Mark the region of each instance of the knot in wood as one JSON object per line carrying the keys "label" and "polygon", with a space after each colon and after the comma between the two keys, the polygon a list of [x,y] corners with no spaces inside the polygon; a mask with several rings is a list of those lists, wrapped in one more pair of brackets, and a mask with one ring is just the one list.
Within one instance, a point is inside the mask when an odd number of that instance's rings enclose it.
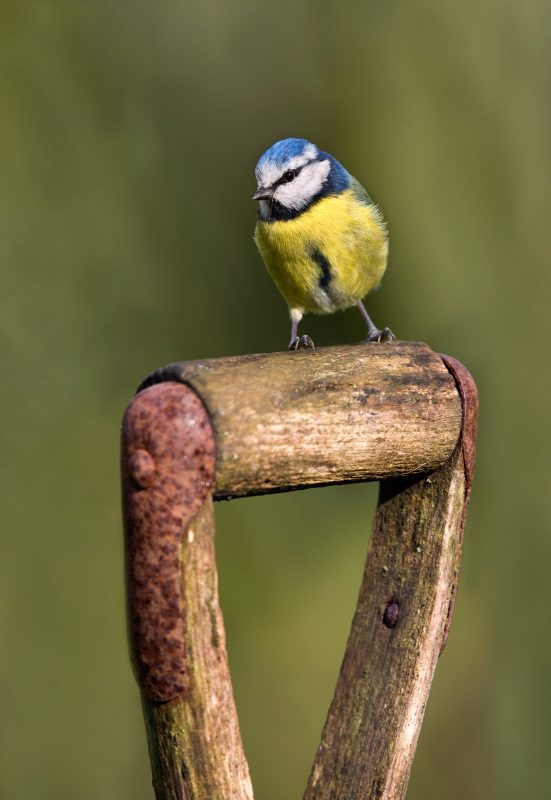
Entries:
{"label": "knot in wood", "polygon": [[391,628],[395,627],[397,623],[399,616],[400,611],[400,607],[397,601],[393,600],[387,606],[384,612],[383,617],[383,622],[386,627]]}

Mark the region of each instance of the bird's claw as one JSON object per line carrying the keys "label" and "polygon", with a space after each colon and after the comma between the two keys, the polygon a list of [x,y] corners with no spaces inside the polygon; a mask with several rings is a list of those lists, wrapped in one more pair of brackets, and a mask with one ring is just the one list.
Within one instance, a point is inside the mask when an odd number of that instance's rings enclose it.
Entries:
{"label": "bird's claw", "polygon": [[389,327],[385,327],[381,330],[375,329],[368,334],[366,341],[368,342],[387,343],[391,342],[396,341],[396,337]]}
{"label": "bird's claw", "polygon": [[307,335],[303,335],[294,337],[291,341],[288,348],[291,351],[295,351],[301,349],[308,349],[315,350],[315,346],[313,340]]}

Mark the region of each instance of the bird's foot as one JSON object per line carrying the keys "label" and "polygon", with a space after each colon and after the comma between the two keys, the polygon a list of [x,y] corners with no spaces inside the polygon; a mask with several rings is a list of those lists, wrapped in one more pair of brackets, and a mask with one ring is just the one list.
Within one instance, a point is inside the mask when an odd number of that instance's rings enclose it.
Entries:
{"label": "bird's foot", "polygon": [[307,335],[303,335],[294,337],[291,341],[288,348],[291,351],[295,351],[301,349],[308,349],[315,350],[315,346],[313,340]]}
{"label": "bird's foot", "polygon": [[391,342],[396,341],[396,337],[389,327],[385,327],[381,330],[376,328],[369,332],[366,341],[368,342],[387,343]]}

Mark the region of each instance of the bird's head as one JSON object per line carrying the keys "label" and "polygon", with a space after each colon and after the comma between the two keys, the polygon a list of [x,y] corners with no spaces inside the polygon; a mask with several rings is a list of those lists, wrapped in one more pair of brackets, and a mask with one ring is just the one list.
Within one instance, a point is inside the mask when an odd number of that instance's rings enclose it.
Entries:
{"label": "bird's head", "polygon": [[296,138],[289,138],[273,144],[259,159],[255,171],[258,187],[253,199],[259,202],[259,217],[264,220],[290,219],[296,217],[310,206],[315,201],[328,194],[336,194],[348,187],[350,177],[338,161],[328,154],[321,151],[313,144],[304,139]]}

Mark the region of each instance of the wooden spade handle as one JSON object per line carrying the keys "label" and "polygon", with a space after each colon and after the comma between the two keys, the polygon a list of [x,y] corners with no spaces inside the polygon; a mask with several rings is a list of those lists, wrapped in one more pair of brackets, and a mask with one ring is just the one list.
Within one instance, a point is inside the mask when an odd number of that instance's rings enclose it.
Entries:
{"label": "wooden spade handle", "polygon": [[134,668],[142,694],[156,797],[161,800],[252,800],[252,789],[235,710],[217,590],[212,499],[286,490],[346,481],[383,479],[364,578],[338,682],[304,800],[377,800],[403,797],[435,665],[450,626],[460,561],[462,534],[472,475],[477,410],[476,389],[466,370],[453,359],[438,356],[422,343],[395,343],[327,348],[312,352],[278,353],[170,365],[147,379],[126,411],[123,425],[122,458],[129,634]]}

